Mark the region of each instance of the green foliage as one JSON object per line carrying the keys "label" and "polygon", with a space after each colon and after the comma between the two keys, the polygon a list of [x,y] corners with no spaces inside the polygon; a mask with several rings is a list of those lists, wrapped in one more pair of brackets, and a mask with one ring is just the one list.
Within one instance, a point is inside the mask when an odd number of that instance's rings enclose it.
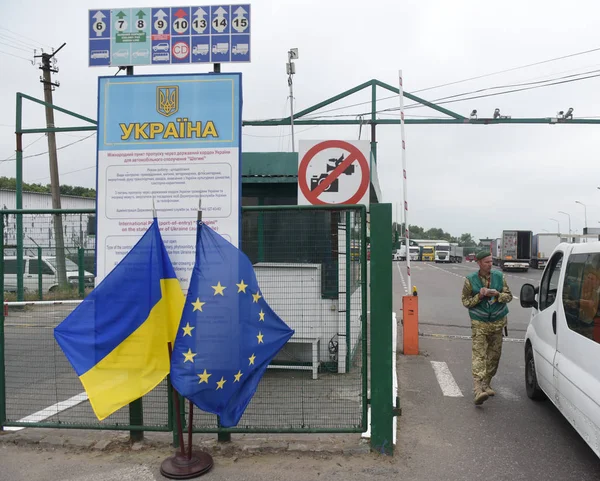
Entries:
{"label": "green foliage", "polygon": [[[60,190],[61,195],[66,195],[83,197],[94,198],[96,197],[96,193],[95,189],[77,186],[61,185]],[[50,193],[50,184],[45,185],[37,184],[31,184],[23,183],[23,192]],[[0,177],[0,189],[16,190],[16,178]]]}
{"label": "green foliage", "polygon": [[[453,243],[458,243],[458,245],[468,247],[474,247],[478,245],[471,233],[464,233],[458,238],[453,236],[449,233],[440,228],[431,228],[426,230],[422,227],[414,225],[409,225],[410,239],[427,239],[445,241]],[[404,224],[393,222],[392,229],[394,239],[397,231],[400,238],[404,235]]]}

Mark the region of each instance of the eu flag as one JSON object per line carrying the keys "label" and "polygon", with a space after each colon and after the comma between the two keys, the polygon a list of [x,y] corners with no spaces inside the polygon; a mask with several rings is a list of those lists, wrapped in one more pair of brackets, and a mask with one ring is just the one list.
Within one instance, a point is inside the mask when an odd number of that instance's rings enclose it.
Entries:
{"label": "eu flag", "polygon": [[108,275],[54,331],[55,338],[82,382],[96,416],[102,420],[122,407],[146,394],[161,382],[169,372],[170,366],[168,343],[174,341],[185,299],[162,239],[156,218],[138,242]]}
{"label": "eu flag", "polygon": [[171,359],[171,381],[176,390],[202,410],[219,415],[221,426],[228,427],[237,425],[269,364],[294,333],[268,305],[259,288],[253,267],[247,256],[206,225],[198,222],[195,263],[185,304]]}

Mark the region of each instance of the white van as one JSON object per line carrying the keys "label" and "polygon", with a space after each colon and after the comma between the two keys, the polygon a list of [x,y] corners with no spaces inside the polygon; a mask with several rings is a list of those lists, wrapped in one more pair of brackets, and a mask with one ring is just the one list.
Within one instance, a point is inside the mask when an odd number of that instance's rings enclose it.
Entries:
{"label": "white van", "polygon": [[521,289],[520,302],[522,307],[533,308],[525,340],[525,379],[527,396],[535,400],[550,399],[590,446],[596,455],[600,455],[600,243],[578,244],[561,243],[557,246],[547,264],[538,287],[526,283]]}
{"label": "white van", "polygon": [[[38,291],[40,274],[39,262],[37,257],[24,256],[23,261],[24,272],[23,279],[23,283],[25,291]],[[58,281],[55,257],[41,257],[41,270],[42,288],[43,292],[51,292],[58,287]],[[4,258],[4,291],[15,292],[17,289],[17,260],[16,256],[8,256]],[[67,280],[76,287],[78,285],[79,273],[78,266],[68,258],[65,259]],[[85,287],[94,287],[94,276],[91,272],[84,271],[84,283]]]}

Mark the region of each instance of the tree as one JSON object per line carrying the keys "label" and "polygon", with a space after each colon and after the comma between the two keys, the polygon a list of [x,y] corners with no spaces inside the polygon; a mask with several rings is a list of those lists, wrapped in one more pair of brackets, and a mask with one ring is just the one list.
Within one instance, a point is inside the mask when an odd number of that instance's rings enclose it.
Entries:
{"label": "tree", "polygon": [[[61,185],[60,190],[61,195],[68,195],[92,198],[96,198],[96,193],[95,189],[77,186]],[[23,183],[22,188],[24,192],[50,193],[50,185],[32,184]],[[16,178],[0,177],[0,189],[16,190]]]}
{"label": "tree", "polygon": [[469,233],[463,233],[458,240],[458,242],[460,246],[471,247],[476,247],[478,243],[474,240],[473,236]]}

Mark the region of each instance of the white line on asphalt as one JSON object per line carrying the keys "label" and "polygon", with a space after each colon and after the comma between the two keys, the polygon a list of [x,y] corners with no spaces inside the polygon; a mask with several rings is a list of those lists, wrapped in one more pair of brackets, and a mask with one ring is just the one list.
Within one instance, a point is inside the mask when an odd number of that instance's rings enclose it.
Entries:
{"label": "white line on asphalt", "polygon": [[[87,394],[84,392],[65,400],[57,403],[44,409],[18,420],[17,422],[35,423],[40,422],[61,412],[77,405],[87,400],[88,399]],[[5,427],[4,429],[8,431],[18,431],[25,428],[21,427]]]}
{"label": "white line on asphalt", "polygon": [[[465,340],[472,340],[472,337],[469,335],[463,335],[443,334],[439,334],[419,333],[419,337],[424,337],[436,339],[442,339],[446,340],[450,339]],[[524,339],[505,337],[503,337],[503,342],[507,342],[524,343],[525,341]]]}
{"label": "white line on asphalt", "polygon": [[404,288],[406,294],[408,294],[409,291],[406,283],[404,279],[400,265],[401,264],[396,264],[399,272],[402,284]]}
{"label": "white line on asphalt", "polygon": [[446,363],[442,362],[431,361],[431,364],[434,370],[438,383],[440,386],[444,395],[448,397],[464,397],[460,389],[454,379]]}

